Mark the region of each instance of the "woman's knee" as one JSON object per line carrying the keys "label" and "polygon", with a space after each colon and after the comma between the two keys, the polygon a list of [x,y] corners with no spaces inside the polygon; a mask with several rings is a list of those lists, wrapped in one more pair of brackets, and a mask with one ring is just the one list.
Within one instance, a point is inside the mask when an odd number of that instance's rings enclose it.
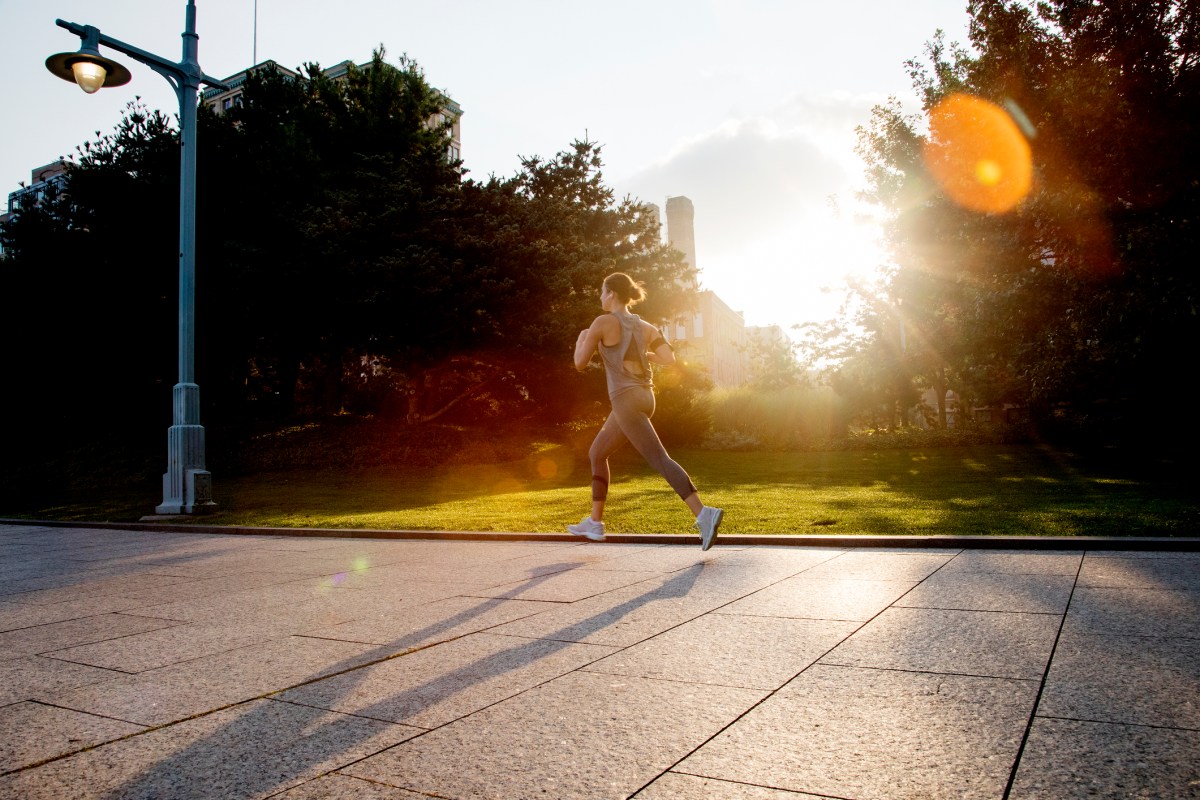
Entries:
{"label": "woman's knee", "polygon": [[607,459],[606,448],[599,446],[599,443],[594,443],[589,449],[588,456],[592,467],[593,473],[597,471],[599,467],[606,465]]}

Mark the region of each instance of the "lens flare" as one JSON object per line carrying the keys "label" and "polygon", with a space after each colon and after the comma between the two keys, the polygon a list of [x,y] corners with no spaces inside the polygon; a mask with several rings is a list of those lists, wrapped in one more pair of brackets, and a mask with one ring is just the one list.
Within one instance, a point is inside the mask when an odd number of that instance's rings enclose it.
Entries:
{"label": "lens flare", "polygon": [[1032,154],[1028,141],[1010,114],[996,104],[964,94],[952,94],[937,105],[930,113],[930,135],[923,154],[926,165],[945,193],[956,203],[970,209],[986,213],[1005,213],[1016,207],[1028,195],[1032,182]]}
{"label": "lens flare", "polygon": [[546,479],[557,477],[559,470],[558,464],[553,459],[546,457],[539,459],[536,465],[536,471],[539,478]]}

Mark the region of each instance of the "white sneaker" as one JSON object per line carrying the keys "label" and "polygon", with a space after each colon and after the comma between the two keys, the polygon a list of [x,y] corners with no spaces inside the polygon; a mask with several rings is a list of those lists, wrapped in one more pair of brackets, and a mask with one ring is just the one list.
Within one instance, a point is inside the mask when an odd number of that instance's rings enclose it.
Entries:
{"label": "white sneaker", "polygon": [[702,551],[708,551],[717,539],[717,531],[722,521],[724,512],[719,508],[704,506],[694,524],[700,532]]}
{"label": "white sneaker", "polygon": [[568,525],[567,528],[570,533],[577,535],[583,536],[592,541],[605,541],[605,526],[603,522],[592,520],[590,515],[584,517],[580,523]]}

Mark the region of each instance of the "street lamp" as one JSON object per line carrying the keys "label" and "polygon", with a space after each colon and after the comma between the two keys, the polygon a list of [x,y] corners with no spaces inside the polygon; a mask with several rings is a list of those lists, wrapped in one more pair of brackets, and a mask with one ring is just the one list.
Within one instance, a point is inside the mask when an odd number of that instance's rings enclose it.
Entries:
{"label": "street lamp", "polygon": [[199,423],[199,387],[194,383],[195,291],[195,203],[197,99],[201,82],[222,89],[228,88],[201,72],[197,59],[198,39],[195,30],[195,1],[188,0],[183,38],[183,58],[176,63],[102,34],[99,29],[57,19],[55,24],[81,37],[81,49],[75,52],[57,54],[46,59],[46,67],[57,77],[77,83],[89,95],[104,86],[120,86],[132,79],[128,69],[98,53],[100,44],[125,54],[146,65],[164,77],[177,93],[180,111],[181,165],[179,248],[178,382],[173,388],[173,423],[168,432],[168,468],[163,478],[163,502],[155,508],[159,515],[202,513],[213,509],[211,475],[205,468],[203,427]]}

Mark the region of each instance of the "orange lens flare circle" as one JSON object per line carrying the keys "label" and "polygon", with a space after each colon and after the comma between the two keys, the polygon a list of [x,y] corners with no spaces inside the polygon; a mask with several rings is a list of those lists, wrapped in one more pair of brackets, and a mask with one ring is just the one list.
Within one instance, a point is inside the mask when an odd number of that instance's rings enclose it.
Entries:
{"label": "orange lens flare circle", "polygon": [[960,206],[986,213],[1005,213],[1016,207],[1028,195],[1032,182],[1032,153],[1028,142],[1015,121],[1004,109],[990,102],[965,94],[954,94],[941,101],[930,113],[930,134],[923,151],[926,166],[946,194]]}

